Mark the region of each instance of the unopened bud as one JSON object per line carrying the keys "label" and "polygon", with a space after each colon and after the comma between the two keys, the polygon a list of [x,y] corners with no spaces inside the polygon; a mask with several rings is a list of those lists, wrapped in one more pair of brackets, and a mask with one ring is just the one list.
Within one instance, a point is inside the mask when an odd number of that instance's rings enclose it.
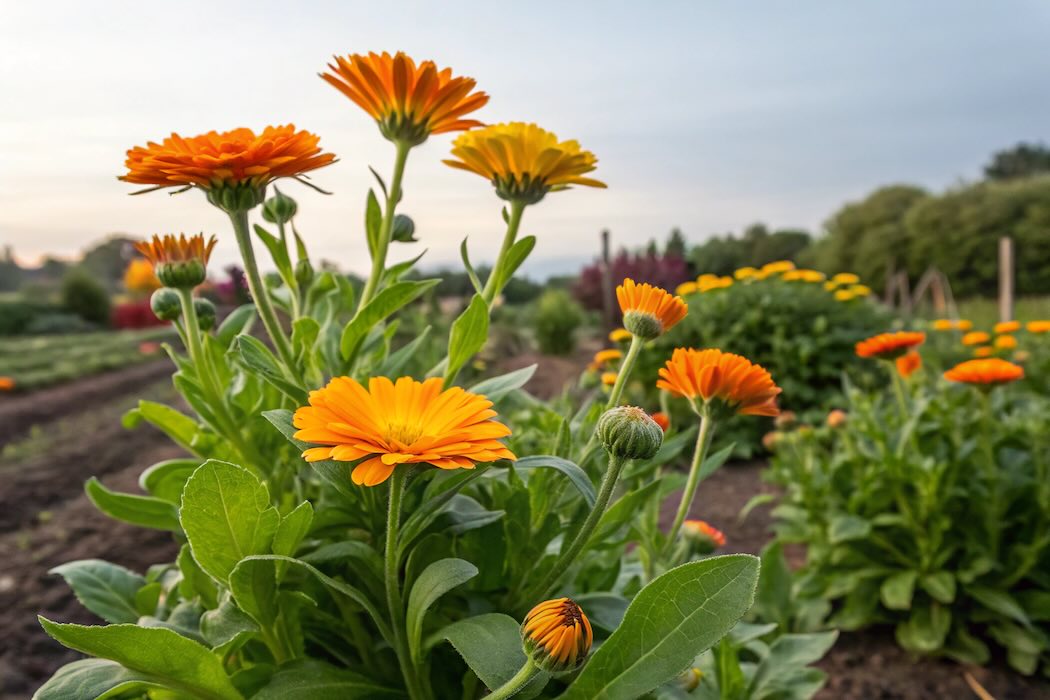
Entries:
{"label": "unopened bud", "polygon": [[641,407],[623,406],[608,410],[600,417],[596,428],[598,437],[609,454],[620,459],[648,459],[654,456],[661,447],[663,440],[663,432],[658,424]]}
{"label": "unopened bud", "polygon": [[173,321],[179,318],[182,312],[180,296],[176,290],[165,287],[157,290],[152,294],[150,301],[151,309],[158,319],[166,321]]}

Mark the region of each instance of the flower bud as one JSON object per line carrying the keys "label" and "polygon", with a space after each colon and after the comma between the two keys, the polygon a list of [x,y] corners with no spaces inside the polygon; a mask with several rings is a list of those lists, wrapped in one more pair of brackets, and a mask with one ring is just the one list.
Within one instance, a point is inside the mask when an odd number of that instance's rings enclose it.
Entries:
{"label": "flower bud", "polygon": [[726,544],[726,539],[723,533],[703,520],[685,520],[682,525],[681,533],[692,554],[701,555],[709,554]]}
{"label": "flower bud", "polygon": [[305,289],[309,287],[313,280],[315,272],[310,259],[302,258],[296,264],[294,273],[296,281],[300,288]]}
{"label": "flower bud", "polygon": [[590,650],[593,640],[593,633],[589,620],[578,605],[568,597],[544,602],[533,608],[526,616],[521,628],[521,635],[525,653],[537,667],[551,674],[567,673],[577,669],[583,664]]}
{"label": "flower bud", "polygon": [[170,288],[165,287],[157,290],[152,294],[150,301],[150,305],[153,312],[158,319],[166,321],[173,321],[178,319],[181,315],[182,311],[180,298],[178,292]]}
{"label": "flower bud", "polygon": [[265,187],[260,187],[250,181],[235,185],[228,184],[215,188],[205,190],[208,201],[228,213],[232,213],[251,210],[263,202],[265,198]]}
{"label": "flower bud", "polygon": [[284,224],[289,222],[297,213],[297,204],[295,200],[279,191],[275,188],[275,195],[265,200],[263,204],[262,213],[263,218],[268,222],[276,224]]}
{"label": "flower bud", "polygon": [[649,459],[657,453],[663,442],[663,432],[658,424],[641,408],[629,406],[623,406],[608,410],[600,417],[596,428],[598,437],[606,450],[612,456],[623,459]]}
{"label": "flower bud", "polygon": [[774,423],[775,427],[780,430],[784,430],[792,428],[797,423],[797,415],[792,411],[783,411],[775,418]]}
{"label": "flower bud", "polygon": [[180,288],[192,288],[204,282],[206,278],[206,269],[204,263],[196,258],[188,260],[157,263],[155,271],[158,279],[165,287]]}
{"label": "flower bud", "polygon": [[197,298],[194,301],[194,309],[197,316],[199,328],[203,332],[209,331],[215,326],[216,320],[216,309],[213,303],[207,299]]}
{"label": "flower bud", "polygon": [[848,416],[845,411],[838,409],[834,409],[827,415],[826,422],[827,426],[833,429],[836,429],[846,424],[848,420]]}
{"label": "flower bud", "polygon": [[770,431],[763,436],[761,441],[764,448],[770,452],[774,452],[783,435],[783,433],[776,431]]}

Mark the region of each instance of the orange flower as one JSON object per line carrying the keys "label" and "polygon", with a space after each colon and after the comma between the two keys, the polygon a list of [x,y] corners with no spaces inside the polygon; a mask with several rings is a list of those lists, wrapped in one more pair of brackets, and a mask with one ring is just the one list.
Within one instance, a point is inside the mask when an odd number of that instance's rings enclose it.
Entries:
{"label": "orange flower", "polygon": [[629,342],[632,338],[632,334],[624,328],[617,328],[610,332],[608,337],[610,341],[616,343]]}
{"label": "orange flower", "polygon": [[920,368],[922,363],[921,357],[918,352],[911,351],[896,359],[896,368],[901,377],[906,379],[911,376],[914,372]]}
{"label": "orange flower", "polygon": [[657,423],[663,432],[666,432],[670,427],[670,418],[665,412],[656,412],[651,415],[653,421]]}
{"label": "orange flower", "polygon": [[848,414],[844,411],[840,409],[834,409],[827,414],[826,421],[827,426],[833,429],[841,427],[848,422]]}
{"label": "orange flower", "polygon": [[593,632],[590,622],[580,607],[570,598],[559,598],[541,603],[528,612],[521,627],[521,636],[527,655],[542,669],[551,673],[562,673],[579,667],[587,657],[593,642]]}
{"label": "orange flower", "polygon": [[667,331],[683,319],[688,312],[688,306],[681,297],[672,295],[660,288],[647,284],[636,284],[633,280],[628,278],[615,290],[624,319],[624,324],[631,333],[645,339],[652,339]]}
{"label": "orange flower", "polygon": [[335,160],[335,155],[320,152],[319,137],[309,132],[296,130],[294,125],[266,127],[258,136],[252,129],[242,128],[220,133],[214,131],[186,139],[174,133],[160,143],[150,142],[145,147],[137,146],[127,152],[127,174],[118,178],[127,182],[153,186],[143,192],[170,187],[204,189],[212,203],[228,210],[252,208],[261,202],[267,185],[278,178],[289,177],[298,178],[305,173],[330,164]]}
{"label": "orange flower", "polygon": [[615,385],[617,378],[617,372],[605,372],[601,374],[601,381],[603,385],[607,386],[611,386]]}
{"label": "orange flower", "polygon": [[486,93],[474,90],[476,83],[472,78],[453,76],[451,68],[439,69],[433,61],[423,61],[418,64],[401,51],[392,56],[388,52],[334,56],[334,64],[328,63],[329,73],[322,73],[320,77],[344,94],[375,119],[383,135],[391,141],[417,145],[425,141],[429,135],[466,130],[483,124],[479,121],[462,117],[483,107],[490,99]]}
{"label": "orange flower", "polygon": [[0,392],[10,392],[14,390],[16,386],[15,380],[9,376],[0,376]]}
{"label": "orange flower", "polygon": [[154,266],[170,263],[197,261],[206,266],[217,241],[214,235],[205,243],[203,234],[197,234],[187,238],[183,233],[177,238],[171,234],[166,234],[162,237],[154,235],[151,240],[135,243],[134,248],[143,255]]}
{"label": "orange flower", "polygon": [[997,358],[964,361],[946,372],[943,376],[950,381],[990,387],[1015,381],[1024,377],[1024,371],[1022,367],[1007,361]]}
{"label": "orange flower", "polygon": [[725,546],[726,542],[726,537],[722,532],[705,521],[701,520],[685,520],[682,525],[683,529],[683,534],[687,537],[696,537],[707,538],[713,543],[716,548]]}
{"label": "orange flower", "polygon": [[1050,320],[1036,320],[1028,323],[1026,327],[1029,333],[1040,334],[1050,332]]}
{"label": "orange flower", "polygon": [[994,346],[998,349],[1013,349],[1017,347],[1018,341],[1013,335],[1000,335],[995,339]]}
{"label": "orange flower", "polygon": [[374,486],[388,479],[398,464],[426,463],[442,469],[471,469],[478,463],[517,458],[498,440],[510,434],[509,428],[493,419],[492,401],[456,386],[442,391],[442,379],[434,378],[421,382],[403,376],[395,382],[385,377],[371,377],[367,389],[350,377],[338,377],[331,380],[325,388],[310,392],[309,405],[295,410],[293,424],[299,429],[294,436],[297,440],[324,446],[304,450],[303,457],[309,462],[324,460],[349,461],[363,460],[352,471],[353,483]]}
{"label": "orange flower", "polygon": [[728,409],[742,415],[778,416],[779,412],[775,399],[782,391],[773,381],[768,371],[743,357],[715,349],[702,350],[678,348],[659,372],[658,388],[691,400],[698,411],[696,400],[701,398],[706,405],[715,400],[722,403]]}
{"label": "orange flower", "polygon": [[595,353],[593,360],[593,366],[600,367],[610,362],[622,359],[623,355],[622,351],[615,349],[604,349]]}
{"label": "orange flower", "polygon": [[966,332],[961,341],[963,345],[968,346],[981,345],[989,342],[991,338],[988,333],[981,331]]}
{"label": "orange flower", "polygon": [[991,346],[979,346],[974,349],[973,353],[974,357],[981,358],[986,358],[992,356],[994,353],[994,348]]}
{"label": "orange flower", "polygon": [[939,331],[950,331],[956,329],[956,322],[950,319],[937,319],[932,322],[932,329]]}
{"label": "orange flower", "polygon": [[133,258],[129,263],[124,274],[124,284],[126,289],[134,294],[149,294],[159,288],[161,284],[154,271],[153,265],[150,261],[140,258]]}
{"label": "orange flower", "polygon": [[874,336],[856,344],[855,349],[857,355],[864,358],[895,359],[906,353],[912,348],[922,344],[925,339],[925,334],[920,332],[902,332],[885,333]]}
{"label": "orange flower", "polygon": [[1007,334],[1016,332],[1021,329],[1021,322],[1014,320],[1005,322],[1001,322],[994,325],[993,330],[995,334]]}

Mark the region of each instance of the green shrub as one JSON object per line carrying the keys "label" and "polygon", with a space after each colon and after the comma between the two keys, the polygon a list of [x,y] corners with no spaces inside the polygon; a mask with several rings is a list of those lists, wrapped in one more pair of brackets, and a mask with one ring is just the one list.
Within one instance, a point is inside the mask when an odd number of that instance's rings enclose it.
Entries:
{"label": "green shrub", "polygon": [[585,321],[582,309],[565,290],[549,290],[542,295],[538,301],[533,322],[536,339],[542,352],[555,355],[567,355],[576,348],[576,329]]}
{"label": "green shrub", "polygon": [[82,269],[74,269],[67,274],[63,281],[61,292],[62,306],[70,312],[75,314],[86,321],[100,325],[108,324],[110,311],[110,300],[105,288],[86,271]]}
{"label": "green shrub", "polygon": [[53,315],[60,312],[58,308],[50,304],[32,301],[18,301],[0,302],[0,336],[8,336],[19,335],[31,332],[29,329],[36,320],[41,317]]}

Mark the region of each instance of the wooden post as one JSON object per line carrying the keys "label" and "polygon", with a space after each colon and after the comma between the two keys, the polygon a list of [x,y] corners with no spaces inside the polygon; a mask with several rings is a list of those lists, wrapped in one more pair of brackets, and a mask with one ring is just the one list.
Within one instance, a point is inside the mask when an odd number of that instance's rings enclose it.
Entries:
{"label": "wooden post", "polygon": [[614,290],[611,273],[610,252],[610,233],[608,229],[601,230],[602,249],[601,268],[603,313],[606,329],[614,328]]}
{"label": "wooden post", "polygon": [[1004,322],[1014,320],[1014,250],[1012,238],[1002,236],[999,240],[999,316],[1000,322]]}

